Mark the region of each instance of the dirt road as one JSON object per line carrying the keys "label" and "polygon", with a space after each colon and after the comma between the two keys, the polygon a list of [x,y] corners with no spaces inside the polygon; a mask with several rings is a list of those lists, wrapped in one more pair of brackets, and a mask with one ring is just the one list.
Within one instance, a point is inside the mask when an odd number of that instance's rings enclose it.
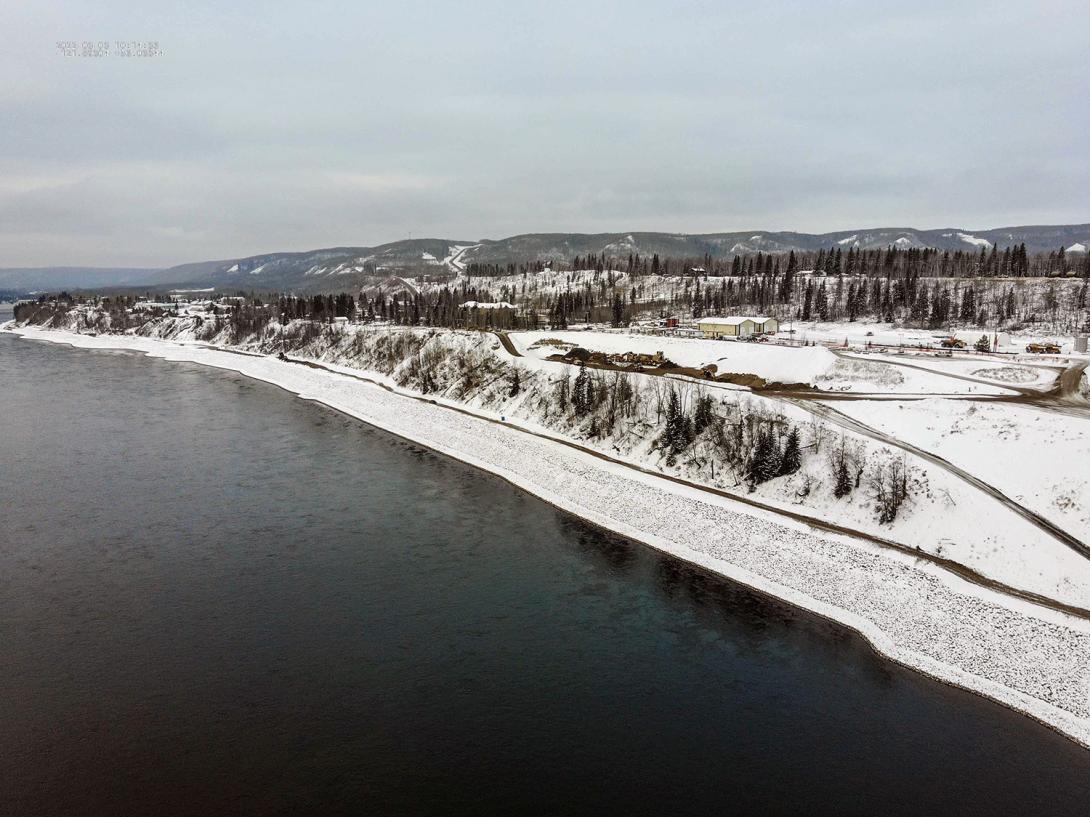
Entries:
{"label": "dirt road", "polygon": [[517,349],[506,332],[500,331],[494,331],[493,333],[500,341],[506,351],[513,357],[524,357]]}

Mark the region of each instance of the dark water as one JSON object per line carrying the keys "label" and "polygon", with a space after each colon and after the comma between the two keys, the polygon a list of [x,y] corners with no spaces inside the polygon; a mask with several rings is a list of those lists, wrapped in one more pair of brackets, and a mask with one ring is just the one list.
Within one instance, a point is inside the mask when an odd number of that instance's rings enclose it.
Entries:
{"label": "dark water", "polygon": [[890,665],[847,632],[573,520],[494,478],[237,375],[130,355],[49,346],[0,337],[0,814],[36,815],[309,814],[1086,814],[1090,808],[1090,754],[1022,716]]}

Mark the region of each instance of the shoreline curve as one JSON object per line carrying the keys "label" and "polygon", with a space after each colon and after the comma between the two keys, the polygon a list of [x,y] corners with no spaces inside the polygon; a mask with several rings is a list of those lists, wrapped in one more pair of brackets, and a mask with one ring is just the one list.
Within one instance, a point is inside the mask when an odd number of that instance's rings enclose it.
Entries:
{"label": "shoreline curve", "polygon": [[[973,692],[1032,719],[1090,750],[1090,679],[1083,678],[1082,693],[1083,714],[1032,695],[996,679],[909,648],[860,611],[849,610],[732,562],[600,512],[533,479],[530,473],[519,474],[507,463],[493,462],[419,433],[415,436],[394,421],[321,393],[322,383],[313,392],[292,386],[292,370],[306,369],[310,376],[301,380],[324,379],[328,384],[352,377],[326,368],[316,369],[259,354],[133,336],[93,335],[12,326],[0,327],[22,338],[86,349],[131,351],[172,362],[190,362],[236,373],[275,386],[299,398],[315,402],[405,440],[500,477],[513,486],[593,526],[637,542],[767,596],[792,605],[857,633],[878,656],[952,687]],[[1080,642],[1090,645],[1090,624],[1059,612],[1033,608],[1029,602],[997,604],[999,596],[953,575],[937,576],[932,570],[886,554],[872,552],[844,536],[823,534],[780,520],[771,523],[785,532],[856,549],[870,561],[897,563],[932,583],[940,584],[954,596],[999,607],[1023,628],[1037,622],[1051,629],[1059,627],[1076,634]],[[404,403],[413,400],[424,409],[454,408],[393,390],[377,381],[357,379],[358,385]],[[689,493],[649,473],[625,475],[633,483],[675,495]],[[717,504],[705,497],[705,503],[768,525],[767,515],[726,499]],[[574,473],[584,473],[588,455],[568,448],[564,453]],[[900,612],[917,615],[933,624],[934,610],[912,611],[911,598]],[[494,422],[463,407],[460,413],[479,422]],[[240,353],[266,370],[240,364]],[[541,445],[562,449],[562,443],[539,439]],[[509,422],[510,433],[519,433],[518,428]],[[1066,703],[1079,704],[1077,695]],[[1010,628],[1011,620],[1002,622],[1003,628]]]}

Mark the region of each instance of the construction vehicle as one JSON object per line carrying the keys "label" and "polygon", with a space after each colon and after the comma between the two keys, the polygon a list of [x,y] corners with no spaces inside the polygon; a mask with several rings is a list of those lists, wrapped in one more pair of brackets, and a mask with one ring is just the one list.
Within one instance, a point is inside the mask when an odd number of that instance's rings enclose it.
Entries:
{"label": "construction vehicle", "polygon": [[1026,351],[1031,353],[1042,354],[1058,354],[1061,352],[1059,345],[1050,341],[1030,343],[1026,347]]}

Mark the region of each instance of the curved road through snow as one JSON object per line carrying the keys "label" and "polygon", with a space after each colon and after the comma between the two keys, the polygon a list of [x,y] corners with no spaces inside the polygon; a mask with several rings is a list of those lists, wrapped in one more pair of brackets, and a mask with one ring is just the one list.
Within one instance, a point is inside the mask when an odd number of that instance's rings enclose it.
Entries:
{"label": "curved road through snow", "polygon": [[807,400],[796,398],[772,398],[783,400],[797,406],[842,428],[903,450],[927,461],[958,477],[984,492],[1085,558],[1090,559],[1090,546],[1035,512],[1015,501],[997,488],[939,456],[865,424],[823,403],[819,399]]}

